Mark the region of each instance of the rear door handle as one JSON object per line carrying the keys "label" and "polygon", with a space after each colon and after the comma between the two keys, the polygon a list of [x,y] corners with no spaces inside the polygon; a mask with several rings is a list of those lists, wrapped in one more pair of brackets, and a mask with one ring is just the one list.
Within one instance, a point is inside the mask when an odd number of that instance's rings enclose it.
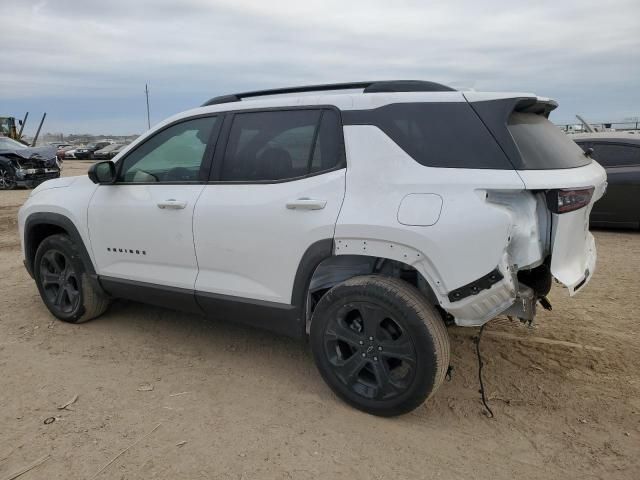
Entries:
{"label": "rear door handle", "polygon": [[317,210],[324,209],[327,202],[323,200],[314,199],[306,197],[295,199],[286,203],[286,209]]}
{"label": "rear door handle", "polygon": [[166,199],[168,200],[161,201],[157,203],[157,206],[161,209],[183,209],[187,206],[187,202],[185,201],[181,201],[173,199]]}

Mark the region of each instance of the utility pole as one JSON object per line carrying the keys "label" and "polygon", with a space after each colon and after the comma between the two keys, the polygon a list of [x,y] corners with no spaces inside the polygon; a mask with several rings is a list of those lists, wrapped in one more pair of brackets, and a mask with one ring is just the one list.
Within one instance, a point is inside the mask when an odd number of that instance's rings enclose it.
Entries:
{"label": "utility pole", "polygon": [[21,139],[22,137],[23,131],[26,124],[27,119],[29,114],[27,111],[23,120],[20,125],[20,129],[18,135],[17,134],[18,139]]}
{"label": "utility pole", "polygon": [[149,93],[148,86],[146,83],[145,85],[146,105],[147,109],[147,113],[148,129],[150,129],[150,118],[149,99]]}
{"label": "utility pole", "polygon": [[40,133],[41,129],[46,117],[47,113],[45,111],[42,118],[35,135],[32,142],[32,147],[35,147]]}

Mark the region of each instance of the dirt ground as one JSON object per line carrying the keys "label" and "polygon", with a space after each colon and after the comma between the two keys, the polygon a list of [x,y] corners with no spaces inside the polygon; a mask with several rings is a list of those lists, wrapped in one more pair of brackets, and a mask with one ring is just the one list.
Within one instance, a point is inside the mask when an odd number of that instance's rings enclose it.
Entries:
{"label": "dirt ground", "polygon": [[[427,404],[401,418],[383,419],[360,413],[338,400],[320,378],[306,344],[252,329],[129,302],[117,302],[103,317],[77,327],[54,320],[42,304],[35,286],[22,266],[16,220],[17,211],[29,191],[0,192],[0,480],[44,458],[42,463],[19,479],[281,479],[337,478],[366,479],[440,478],[445,479],[579,478],[640,479],[640,233],[595,231],[599,252],[598,269],[590,285],[573,300],[558,286],[551,291],[552,312],[542,311],[533,330],[501,318],[489,324],[482,339],[485,384],[495,419],[486,418],[480,401],[473,338],[478,329],[451,328],[453,376]],[[83,174],[89,162],[65,162],[65,175]],[[57,408],[77,396],[77,401],[66,409]]]}

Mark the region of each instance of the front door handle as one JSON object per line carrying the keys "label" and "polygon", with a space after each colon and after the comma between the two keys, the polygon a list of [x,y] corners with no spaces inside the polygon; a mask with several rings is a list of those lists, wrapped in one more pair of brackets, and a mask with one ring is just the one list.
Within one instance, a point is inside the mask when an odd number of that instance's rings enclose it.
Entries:
{"label": "front door handle", "polygon": [[319,210],[325,208],[327,202],[324,200],[313,199],[307,197],[303,197],[286,203],[286,209],[315,210]]}
{"label": "front door handle", "polygon": [[169,199],[167,200],[161,201],[157,203],[157,206],[161,209],[183,209],[187,206],[187,202],[173,199]]}

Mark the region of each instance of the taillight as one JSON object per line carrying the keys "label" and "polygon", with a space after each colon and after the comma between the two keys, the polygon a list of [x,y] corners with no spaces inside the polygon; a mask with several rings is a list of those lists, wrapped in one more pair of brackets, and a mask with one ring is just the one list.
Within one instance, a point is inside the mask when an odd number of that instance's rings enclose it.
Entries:
{"label": "taillight", "polygon": [[594,191],[594,187],[587,187],[589,188],[571,189],[558,189],[548,190],[546,193],[547,207],[554,213],[560,214],[570,212],[579,209],[588,205],[591,200]]}

